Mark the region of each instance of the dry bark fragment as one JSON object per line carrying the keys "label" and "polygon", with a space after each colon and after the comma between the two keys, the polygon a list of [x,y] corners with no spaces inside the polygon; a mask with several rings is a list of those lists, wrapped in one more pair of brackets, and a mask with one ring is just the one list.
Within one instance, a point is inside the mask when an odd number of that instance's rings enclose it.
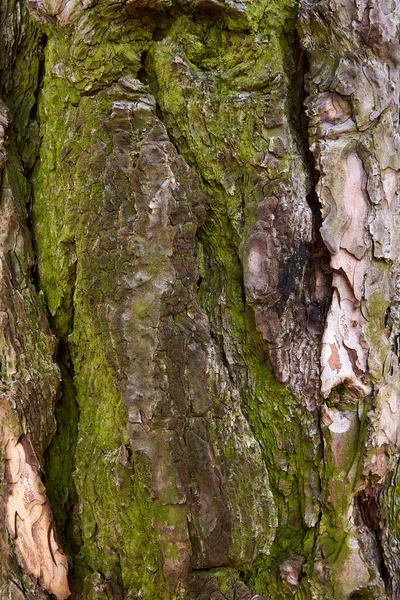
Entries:
{"label": "dry bark fragment", "polygon": [[324,580],[331,583],[335,597],[348,598],[362,591],[369,598],[397,598],[398,580],[392,565],[399,563],[388,543],[387,509],[383,492],[371,512],[380,512],[380,517],[365,520],[365,509],[360,516],[358,494],[376,498],[376,491],[389,486],[398,451],[398,425],[394,426],[392,419],[400,422],[397,404],[394,400],[399,383],[398,361],[392,356],[395,330],[384,315],[397,315],[399,299],[397,289],[399,262],[394,224],[399,215],[399,137],[398,132],[399,80],[398,4],[375,1],[371,4],[350,2],[345,3],[302,2],[300,6],[300,24],[302,43],[309,56],[310,70],[307,82],[308,96],[309,132],[319,178],[316,188],[323,218],[321,234],[331,256],[330,264],[333,270],[333,299],[326,322],[321,355],[321,391],[327,400],[322,409],[322,424],[326,461],[334,466],[334,475],[327,486],[319,544],[325,549],[330,536],[328,530],[347,532],[346,551],[325,560],[330,565]]}
{"label": "dry bark fragment", "polygon": [[6,511],[8,529],[15,542],[19,560],[25,572],[39,580],[42,587],[56,596],[57,600],[65,600],[70,594],[67,578],[68,566],[66,556],[62,551],[55,537],[54,526],[49,505],[44,488],[38,473],[39,465],[28,437],[22,436],[19,440],[11,438],[7,444],[4,457],[6,462],[6,480],[8,484]]}

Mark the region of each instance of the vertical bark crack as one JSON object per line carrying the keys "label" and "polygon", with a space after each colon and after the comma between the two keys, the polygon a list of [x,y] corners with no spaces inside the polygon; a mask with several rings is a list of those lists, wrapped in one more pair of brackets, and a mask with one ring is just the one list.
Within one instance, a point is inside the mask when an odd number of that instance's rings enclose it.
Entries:
{"label": "vertical bark crack", "polygon": [[[40,258],[37,247],[33,206],[35,201],[32,188],[32,179],[39,156],[41,138],[38,105],[40,100],[39,96],[45,74],[45,59],[44,52],[48,37],[44,34],[41,39],[42,53],[38,68],[37,85],[34,96],[35,100],[30,112],[30,125],[28,129],[34,137],[32,151],[25,159],[24,165],[26,178],[29,190],[29,200],[27,216],[27,226],[33,251],[33,259],[30,274],[31,280],[39,297],[43,299],[42,304],[46,311],[51,330],[57,342],[55,361],[60,370],[61,376],[60,388],[55,407],[56,430],[44,455],[43,471],[47,494],[60,538],[64,548],[70,557],[78,555],[80,543],[76,533],[78,514],[76,509],[77,497],[72,475],[74,470],[75,448],[78,434],[79,410],[76,400],[76,391],[74,385],[74,371],[68,339],[73,330],[74,312],[74,293],[76,282],[76,261],[71,272],[70,291],[69,297],[65,302],[65,310],[69,317],[68,330],[60,334],[56,317],[52,316],[45,302],[45,296],[40,282],[39,265]],[[75,253],[72,243],[70,252]]]}
{"label": "vertical bark crack", "polygon": [[293,107],[291,123],[294,130],[303,154],[308,176],[309,190],[306,197],[307,202],[312,214],[312,240],[307,244],[309,253],[307,274],[305,281],[310,282],[310,288],[309,297],[304,299],[307,304],[307,310],[310,333],[318,333],[321,338],[325,328],[326,317],[332,300],[332,270],[330,266],[330,254],[322,238],[321,233],[322,220],[321,209],[316,188],[320,176],[313,153],[310,149],[309,140],[309,130],[310,124],[307,112],[306,102],[308,94],[306,87],[306,83],[309,70],[309,64],[307,55],[301,47],[297,32],[294,47],[294,58],[297,63],[297,70],[296,75],[293,79],[293,87],[291,93],[293,100]]}
{"label": "vertical bark crack", "polygon": [[[375,561],[380,575],[384,583],[387,597],[391,599],[393,591],[390,574],[385,562],[385,558],[384,549],[382,543],[382,537],[383,533],[381,523],[381,507],[383,486],[364,488],[356,497],[354,501],[358,504],[360,525],[364,525],[369,529],[374,540],[375,552],[374,556],[368,556],[370,560]],[[364,551],[368,554],[368,548]]]}

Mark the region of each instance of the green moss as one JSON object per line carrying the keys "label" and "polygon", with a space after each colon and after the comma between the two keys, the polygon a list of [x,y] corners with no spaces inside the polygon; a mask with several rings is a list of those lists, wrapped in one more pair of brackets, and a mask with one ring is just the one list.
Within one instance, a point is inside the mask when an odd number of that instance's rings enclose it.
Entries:
{"label": "green moss", "polygon": [[[110,220],[106,202],[117,202],[116,198],[107,198],[102,176],[112,149],[112,133],[102,126],[102,120],[108,119],[112,110],[113,88],[93,97],[79,95],[77,82],[81,68],[93,78],[93,86],[99,80],[106,83],[117,74],[122,60],[127,70],[140,64],[143,41],[118,45],[101,45],[96,52],[71,57],[69,53],[71,40],[60,35],[51,38],[46,48],[46,72],[39,101],[42,142],[40,157],[33,176],[34,202],[34,229],[40,282],[57,334],[70,349],[74,372],[73,381],[65,370],[63,395],[57,410],[59,431],[49,452],[48,469],[49,492],[60,529],[75,557],[71,584],[84,597],[91,592],[90,570],[114,577],[122,588],[127,588],[135,595],[154,600],[168,597],[161,570],[161,551],[154,526],[155,518],[149,483],[150,479],[144,458],[136,456],[123,466],[119,460],[121,448],[130,444],[126,435],[127,417],[116,382],[115,352],[103,322],[107,294],[115,295],[115,272],[125,257],[125,249],[117,247],[108,236],[99,237],[102,219]],[[67,524],[64,510],[67,504],[73,515]],[[144,305],[136,308],[141,314],[147,309]],[[103,64],[108,73],[101,73]]]}
{"label": "green moss", "polygon": [[[66,551],[71,550],[67,547],[71,537],[65,530],[70,525],[67,521],[72,504],[76,496],[72,479],[72,474],[75,462],[75,451],[79,414],[75,398],[75,389],[71,377],[65,364],[61,364],[62,380],[61,401],[56,406],[57,431],[46,453],[46,490],[51,504],[59,535]],[[78,539],[74,544],[75,548],[80,544]]]}
{"label": "green moss", "polygon": [[[274,542],[267,555],[260,554],[253,565],[241,565],[251,588],[267,596],[286,597],[278,574],[280,562],[293,553],[308,557],[312,554],[316,530],[305,523],[305,512],[313,512],[315,523],[318,519],[318,498],[308,498],[309,490],[315,487],[320,458],[318,433],[307,433],[307,426],[312,432],[312,419],[283,385],[277,384],[272,374],[265,344],[256,332],[252,309],[245,306],[242,282],[241,243],[256,219],[255,207],[268,191],[271,181],[280,180],[283,187],[291,174],[290,156],[284,154],[272,167],[261,164],[268,154],[270,139],[284,130],[284,113],[291,108],[286,105],[286,72],[291,70],[288,41],[283,42],[282,31],[294,30],[295,5],[269,5],[264,19],[259,19],[256,29],[263,39],[231,29],[221,21],[216,22],[205,15],[193,21],[187,17],[176,19],[166,39],[150,48],[146,68],[164,119],[181,153],[202,177],[203,187],[209,200],[209,217],[201,230],[198,262],[202,278],[198,296],[210,319],[212,328],[240,389],[244,410],[262,450],[277,510],[278,527]],[[232,559],[240,554],[240,528],[232,532]],[[245,503],[244,482],[237,482],[238,495],[235,499],[241,512],[241,500]],[[234,453],[234,448],[229,444],[222,451],[227,458]],[[249,524],[241,523],[242,531]]]}
{"label": "green moss", "polygon": [[[266,542],[264,548],[252,547],[253,515],[248,515],[248,492],[242,476],[227,470],[226,475],[236,485],[236,497],[227,499],[232,515],[237,511],[238,521],[232,525],[230,563],[243,570],[252,588],[259,593],[286,598],[279,575],[279,563],[294,552],[311,560],[316,531],[304,515],[317,500],[308,496],[319,467],[318,435],[310,432],[312,418],[286,388],[274,381],[265,344],[256,332],[253,311],[245,305],[241,258],[242,242],[256,219],[255,205],[279,183],[280,190],[291,185],[292,158],[289,147],[276,162],[265,163],[273,136],[288,136],[287,73],[296,68],[283,35],[294,36],[295,6],[291,3],[251,3],[246,19],[246,31],[229,17],[217,20],[208,14],[176,17],[162,42],[151,42],[153,24],[146,28],[141,21],[119,22],[103,31],[103,23],[93,29],[93,38],[78,40],[79,32],[53,37],[47,46],[46,74],[39,107],[43,138],[40,163],[34,173],[35,206],[34,213],[40,280],[58,334],[64,338],[72,328],[71,349],[76,376],[74,382],[79,413],[74,480],[79,500],[82,561],[95,571],[115,574],[120,585],[147,599],[168,597],[160,569],[163,559],[178,560],[178,549],[164,541],[160,546],[156,529],[166,526],[180,527],[185,517],[179,507],[152,502],[145,460],[136,456],[128,467],[118,464],[119,449],[128,444],[126,432],[127,419],[116,380],[117,358],[106,326],[107,316],[121,300],[114,275],[125,261],[139,251],[140,239],[125,249],[97,232],[109,231],[112,218],[117,229],[125,224],[118,222],[119,196],[127,193],[113,180],[107,188],[101,176],[112,156],[113,142],[107,124],[114,102],[123,100],[110,83],[122,75],[138,73],[143,52],[149,51],[145,68],[171,136],[185,159],[199,172],[208,201],[209,217],[199,235],[197,259],[202,280],[197,297],[209,317],[215,339],[241,395],[243,407],[262,452],[271,485],[276,515],[266,502],[262,520]],[[210,440],[218,447],[221,466],[239,455],[233,442],[222,446],[217,425],[209,427]],[[151,308],[144,300],[135,304],[135,320],[145,319]],[[225,570],[208,574],[218,578],[221,591],[233,585]],[[63,504],[69,483],[63,480],[56,503]],[[54,471],[67,448],[54,448]],[[179,399],[179,378],[168,391]],[[156,273],[162,268],[161,258],[148,267]],[[218,385],[210,381],[209,388],[221,395]],[[272,547],[272,533],[279,524]],[[74,315],[68,310],[73,300]],[[304,582],[305,597],[310,597]]]}

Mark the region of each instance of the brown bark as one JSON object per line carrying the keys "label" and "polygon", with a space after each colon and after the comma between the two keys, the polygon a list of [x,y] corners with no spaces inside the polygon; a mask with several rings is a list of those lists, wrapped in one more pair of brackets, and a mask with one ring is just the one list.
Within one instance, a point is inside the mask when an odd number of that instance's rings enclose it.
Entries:
{"label": "brown bark", "polygon": [[40,1],[2,4],[0,139],[1,197],[0,276],[1,364],[0,437],[2,461],[0,598],[111,599],[342,599],[399,597],[399,425],[398,369],[399,73],[398,8],[395,3],[346,1],[225,3],[197,0],[176,4],[166,0],[113,3]]}

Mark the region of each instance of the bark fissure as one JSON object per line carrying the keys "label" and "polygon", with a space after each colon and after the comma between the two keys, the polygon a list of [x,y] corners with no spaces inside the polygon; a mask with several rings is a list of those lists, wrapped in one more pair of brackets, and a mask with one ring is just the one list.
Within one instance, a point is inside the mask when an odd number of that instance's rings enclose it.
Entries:
{"label": "bark fissure", "polygon": [[[81,542],[79,535],[78,499],[73,479],[73,474],[75,467],[75,455],[79,424],[79,407],[76,401],[76,390],[74,384],[74,370],[70,350],[65,340],[58,339],[58,348],[56,361],[60,369],[61,377],[60,395],[55,406],[55,416],[57,428],[51,443],[44,457],[44,468],[46,488],[59,535],[64,548],[70,559],[70,577],[73,582],[76,578],[76,571],[81,567],[74,559],[79,553]],[[85,564],[85,568],[90,568]]]}
{"label": "bark fissure", "polygon": [[[72,473],[74,469],[74,459],[79,419],[79,413],[75,398],[76,394],[74,387],[74,371],[67,337],[73,332],[74,295],[76,275],[76,263],[72,275],[73,282],[71,294],[67,301],[70,320],[67,331],[60,332],[55,319],[50,312],[48,306],[44,306],[57,349],[54,356],[54,364],[60,368],[60,386],[55,405],[55,430],[51,442],[45,451],[42,464],[47,494],[60,538],[70,556],[79,554],[79,546],[73,536],[72,529],[76,525],[77,515],[71,518],[71,510],[76,502],[76,493],[72,479]],[[45,75],[45,58],[44,53],[47,42],[47,36],[42,34],[39,42],[40,58],[37,68],[37,82],[34,92],[34,100],[29,113],[29,121],[35,125],[34,132],[36,139],[34,149],[22,162],[29,191],[29,203],[27,209],[26,226],[32,248],[32,264],[29,275],[39,298],[44,298],[38,267],[40,259],[38,253],[35,232],[36,225],[33,214],[34,196],[32,188],[32,179],[40,151],[40,121],[38,117],[39,96]]]}
{"label": "bark fissure", "polygon": [[384,557],[384,551],[382,543],[382,529],[380,525],[380,498],[382,491],[382,487],[376,488],[367,488],[358,494],[356,500],[357,500],[362,520],[371,532],[374,537],[376,546],[378,566],[381,578],[384,582],[387,596],[390,597],[391,590],[390,581],[390,575],[386,567]]}
{"label": "bark fissure", "polygon": [[[225,363],[230,373],[232,370],[232,364],[236,370],[236,377],[234,381],[237,381],[238,357],[232,358],[232,352],[229,361],[224,348],[224,344],[228,343],[228,348],[231,344],[231,339],[226,340],[226,335],[223,323],[220,319],[215,320],[215,316],[213,317],[212,312],[208,310],[211,321],[215,323],[215,334],[219,340],[219,346]],[[181,139],[180,142],[175,141],[175,145],[183,152],[188,161],[194,168],[198,168],[198,163],[192,159],[188,151],[185,141]],[[242,296],[241,300],[243,303],[243,309],[245,313],[248,309],[252,310],[250,306],[248,305],[246,310],[246,296],[243,283],[243,272],[242,267],[238,273],[238,278],[242,292]],[[199,238],[202,247],[207,248],[207,252],[210,252],[209,239],[207,235],[207,225],[202,227],[202,234]],[[294,120],[298,117],[300,113],[304,115],[304,108],[301,103],[305,93],[302,93],[300,103],[296,103],[296,108]],[[308,137],[306,131],[303,126],[302,132],[302,136],[298,139],[299,143],[303,148],[307,146]],[[322,263],[325,257],[325,263],[330,261],[326,261],[327,252],[324,246],[321,243],[322,251],[318,255],[318,260],[321,261],[321,254],[322,256]],[[154,73],[146,74],[142,71],[144,79],[142,80],[148,83],[154,80]],[[272,488],[277,498],[281,495],[279,491],[278,486],[274,487],[273,480],[272,478]],[[270,461],[267,454],[266,461],[272,471],[275,467],[274,463]],[[204,179],[203,174],[202,176],[205,192],[211,183]],[[174,128],[172,125],[172,132],[170,127],[168,130],[170,138],[174,140]],[[254,430],[254,422],[250,419],[249,423],[254,434],[257,432],[257,426]],[[163,115],[161,108],[160,108],[158,113],[161,119],[166,120],[167,115]],[[313,526],[317,528],[320,517],[320,511]],[[201,276],[201,285],[207,285],[205,278]],[[233,246],[232,251],[236,256],[238,260],[239,256]],[[245,414],[248,414],[246,403],[244,400],[244,406]],[[315,228],[315,237],[320,237],[317,228]],[[212,260],[212,255],[207,257],[206,263]],[[300,575],[297,582],[300,586],[302,577]],[[322,335],[323,325],[319,329],[320,336]],[[315,180],[314,173],[311,174],[310,179]],[[157,97],[157,86],[154,91]],[[243,359],[242,356],[239,360],[239,365]],[[202,294],[201,288],[197,291]],[[298,91],[296,87],[296,96]],[[319,443],[321,444],[322,436]],[[150,64],[148,60],[146,64]],[[241,261],[239,260],[239,264],[241,265]],[[274,551],[278,551],[278,549],[274,549]],[[250,321],[247,325],[250,326]],[[264,445],[261,446],[265,449]],[[314,535],[314,541],[315,539],[315,533]],[[321,221],[320,217],[318,220]],[[234,230],[232,232],[234,235]],[[205,307],[207,307],[206,303]],[[315,404],[314,409],[315,411]]]}

